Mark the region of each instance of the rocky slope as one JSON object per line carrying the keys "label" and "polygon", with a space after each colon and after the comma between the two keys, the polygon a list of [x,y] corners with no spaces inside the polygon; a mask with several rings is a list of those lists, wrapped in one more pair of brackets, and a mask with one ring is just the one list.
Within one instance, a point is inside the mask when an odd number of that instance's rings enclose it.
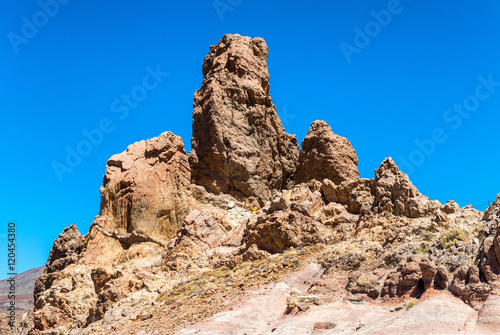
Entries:
{"label": "rocky slope", "polygon": [[437,334],[494,333],[499,320],[498,277],[500,273],[500,199],[483,213],[468,206],[461,208],[452,200],[443,205],[422,195],[391,158],[386,158],[376,170],[374,179],[361,179],[357,169],[358,157],[348,140],[333,133],[324,121],[314,121],[299,151],[295,137],[284,132],[269,94],[269,78],[266,61],[268,52],[264,39],[225,35],[204,60],[202,88],[194,96],[192,150],[187,156],[180,138],[170,133],[131,145],[126,152],[112,157],[108,162],[101,192],[101,211],[84,237],[74,226],[67,227],[54,243],[44,272],[37,280],[34,292],[35,304],[31,334],[308,334],[313,332],[371,334],[432,333]]}

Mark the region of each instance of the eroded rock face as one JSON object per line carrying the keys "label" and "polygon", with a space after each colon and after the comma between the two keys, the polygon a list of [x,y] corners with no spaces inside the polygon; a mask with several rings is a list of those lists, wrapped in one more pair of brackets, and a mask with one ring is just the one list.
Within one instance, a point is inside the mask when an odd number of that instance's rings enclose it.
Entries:
{"label": "eroded rock face", "polygon": [[482,262],[481,270],[483,271],[485,278],[488,282],[494,284],[497,288],[500,284],[500,193],[495,202],[485,211],[483,219],[484,229],[482,233],[483,240],[483,244],[480,251],[480,255]]}
{"label": "eroded rock face", "polygon": [[72,263],[76,263],[84,245],[84,236],[81,235],[75,224],[65,228],[65,229],[54,242],[52,247],[46,265],[45,273],[51,273],[62,270]]}
{"label": "eroded rock face", "polygon": [[[33,317],[33,321],[36,328],[43,330],[54,327],[62,323],[70,321],[83,325],[86,317],[78,318],[75,312],[78,308],[84,308],[73,303],[82,299],[86,292],[92,292],[92,284],[89,276],[79,271],[72,270],[80,259],[86,243],[86,238],[80,234],[75,224],[65,229],[54,242],[44,272],[36,280],[33,294],[34,298],[35,311]],[[95,301],[88,295],[87,304],[91,304]]]}
{"label": "eroded rock face", "polygon": [[101,209],[100,216],[108,219],[102,221],[101,228],[111,231],[116,230],[123,234],[128,234],[135,232],[163,241],[167,243],[176,233],[189,210],[188,200],[190,179],[190,173],[188,161],[182,139],[170,132],[166,132],[155,138],[135,143],[129,146],[126,151],[111,157],[107,163],[106,172],[101,190]]}
{"label": "eroded rock face", "polygon": [[84,246],[84,236],[81,235],[75,224],[65,228],[65,229],[54,242],[49,255],[44,272],[37,279],[35,283],[34,294],[35,303],[41,292],[45,290],[50,285],[51,279],[57,276],[57,272],[61,271],[68,266],[77,262]]}
{"label": "eroded rock face", "polygon": [[[325,318],[334,301],[348,300],[361,302],[371,298],[367,307],[381,304],[383,315],[396,322],[407,316],[411,331],[428,324],[426,316],[442,315],[442,305],[448,301],[457,308],[445,318],[435,318],[433,326],[456,319],[455,312],[462,310],[461,324],[471,321],[472,307],[479,311],[478,325],[486,330],[498,324],[498,282],[500,274],[500,199],[483,214],[469,206],[461,208],[452,200],[443,205],[420,194],[389,157],[376,171],[374,179],[359,179],[356,154],[347,140],[333,134],[329,126],[321,121],[314,122],[303,144],[296,175],[294,171],[298,157],[296,139],[284,132],[270,98],[266,63],[267,47],[262,39],[227,35],[210,52],[205,61],[203,86],[195,95],[193,149],[188,159],[180,138],[170,133],[134,144],[109,160],[101,192],[101,211],[86,236],[81,236],[75,226],[68,227],[55,241],[44,272],[36,282],[32,334],[59,334],[72,328],[71,334],[137,334],[149,332],[174,333],[182,327],[208,318],[227,307],[227,301],[248,300],[244,293],[249,288],[258,295],[276,285],[275,296],[261,296],[249,312],[233,311],[249,318],[234,328],[243,331],[264,319],[262,333],[304,333],[333,327],[370,333],[379,331],[345,319],[336,326]],[[357,312],[364,324],[374,310],[352,308],[350,302],[344,311],[339,310],[334,321]],[[289,319],[305,317],[292,328],[279,328],[271,323]],[[409,298],[426,300],[407,311],[398,305]],[[216,334],[228,330],[228,314],[224,314],[220,328],[214,328]],[[428,297],[434,294],[444,298],[430,305]],[[398,335],[404,329],[395,324],[391,326]],[[304,313],[311,304],[322,306]],[[384,321],[381,329],[385,331],[390,328]],[[286,318],[280,318],[286,310],[290,312]],[[215,319],[208,319],[212,327]]]}
{"label": "eroded rock face", "polygon": [[[50,254],[45,272],[37,279],[34,292],[35,308],[34,319],[35,327],[41,330],[68,323],[81,327],[102,318],[109,307],[126,296],[144,288],[144,281],[137,278],[134,267],[149,266],[160,260],[163,249],[176,234],[190,209],[190,176],[189,164],[181,138],[168,131],[155,138],[130,145],[125,152],[112,156],[108,161],[101,191],[101,210],[86,236],[81,236],[75,225],[68,227],[55,241]],[[112,269],[126,262],[131,263],[127,271],[117,271]],[[134,259],[141,259],[140,265],[135,265]]]}
{"label": "eroded rock face", "polygon": [[276,211],[270,215],[263,213],[250,219],[245,233],[247,246],[256,245],[261,249],[273,253],[283,252],[286,248],[313,245],[319,243],[327,243],[332,241],[332,236],[326,227],[322,224],[313,220],[309,217],[295,211],[289,210]]}
{"label": "eroded rock face", "polygon": [[423,217],[426,214],[428,198],[420,194],[414,185],[410,181],[407,175],[400,171],[395,162],[390,158],[386,158],[375,172],[374,189],[375,200],[374,204],[377,208],[379,212],[385,211],[392,212],[396,215],[402,215],[413,218]]}
{"label": "eroded rock face", "polygon": [[214,218],[209,211],[194,209],[185,219],[182,227],[179,231],[177,236],[172,242],[168,249],[165,250],[163,263],[169,268],[179,272],[184,270],[188,267],[198,264],[202,266],[207,264],[207,256],[206,252],[220,245],[227,235],[225,229]]}
{"label": "eroded rock face", "polygon": [[357,155],[349,140],[333,133],[330,126],[324,121],[317,120],[312,123],[308,133],[302,143],[300,150],[298,165],[295,177],[297,183],[307,182],[312,179],[320,180],[329,179],[338,185],[347,180],[357,180],[360,176],[357,168],[358,160]]}
{"label": "eroded rock face", "polygon": [[223,193],[234,195],[238,199],[252,197],[268,200],[272,189],[286,189],[292,185],[298,157],[298,145],[295,136],[285,132],[269,93],[269,76],[267,65],[268,48],[263,38],[253,38],[236,35],[225,35],[216,46],[212,46],[204,61],[203,68],[204,77],[202,87],[194,95],[192,150],[189,155],[189,160],[192,171],[192,182],[205,187],[209,191],[216,194]]}
{"label": "eroded rock face", "polygon": [[356,214],[366,214],[387,212],[399,216],[405,216],[411,218],[419,218],[429,214],[435,215],[440,212],[440,204],[434,203],[429,201],[428,197],[421,195],[416,188],[409,180],[408,176],[399,170],[395,162],[390,158],[386,158],[375,172],[375,179],[361,179],[349,181],[342,184],[338,185],[328,179],[323,180],[322,191],[327,202],[337,202],[346,205],[350,212]]}

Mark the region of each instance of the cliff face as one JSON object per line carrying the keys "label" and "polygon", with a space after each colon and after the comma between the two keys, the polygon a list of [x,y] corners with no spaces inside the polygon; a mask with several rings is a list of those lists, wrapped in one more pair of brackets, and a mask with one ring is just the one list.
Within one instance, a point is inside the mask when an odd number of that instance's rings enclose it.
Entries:
{"label": "cliff face", "polygon": [[209,192],[230,194],[239,199],[252,197],[269,201],[272,189],[287,189],[293,185],[293,177],[298,157],[298,145],[295,136],[286,133],[278,116],[269,93],[269,75],[267,67],[268,47],[263,39],[244,37],[237,35],[225,35],[217,45],[212,47],[203,64],[203,86],[194,94],[193,111],[193,126],[192,149],[189,155],[193,183],[204,186]]}
{"label": "cliff face", "polygon": [[493,333],[498,322],[500,261],[500,199],[482,213],[469,206],[462,208],[452,201],[442,204],[421,194],[391,158],[386,158],[376,170],[374,179],[359,178],[357,153],[348,140],[335,134],[324,121],[314,121],[299,151],[295,137],[284,131],[269,94],[269,77],[266,63],[268,50],[264,40],[227,34],[211,49],[204,62],[202,87],[194,96],[192,151],[186,156],[182,140],[170,132],[130,145],[126,151],[109,159],[101,190],[101,210],[85,237],[73,226],[68,227],[54,242],[44,273],[37,279],[34,292],[35,304],[31,334],[199,334],[227,334],[249,332],[271,334],[312,334],[324,328],[347,333],[358,332],[392,334],[428,332],[441,333]]}
{"label": "cliff face", "polygon": [[189,210],[188,198],[190,183],[190,171],[187,158],[182,139],[170,132],[166,132],[155,138],[130,145],[125,152],[113,156],[107,161],[106,172],[101,189],[101,208],[100,217],[105,218],[106,224],[101,227],[110,231],[116,230],[123,234],[136,232],[161,240],[166,244],[176,233]]}

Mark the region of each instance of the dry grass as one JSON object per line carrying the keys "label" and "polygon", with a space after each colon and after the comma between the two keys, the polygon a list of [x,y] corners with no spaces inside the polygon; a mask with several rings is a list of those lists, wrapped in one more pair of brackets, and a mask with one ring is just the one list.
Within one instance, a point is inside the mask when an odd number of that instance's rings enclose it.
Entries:
{"label": "dry grass", "polygon": [[443,249],[447,249],[455,245],[458,241],[462,241],[466,238],[464,232],[457,228],[455,228],[443,233],[439,241],[441,246]]}

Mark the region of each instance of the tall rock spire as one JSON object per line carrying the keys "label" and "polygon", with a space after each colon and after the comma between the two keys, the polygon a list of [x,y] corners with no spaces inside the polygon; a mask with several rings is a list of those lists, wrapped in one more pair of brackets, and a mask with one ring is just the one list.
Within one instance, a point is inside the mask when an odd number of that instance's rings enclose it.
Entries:
{"label": "tall rock spire", "polygon": [[193,111],[193,126],[192,149],[189,155],[193,183],[204,186],[208,191],[215,193],[229,193],[240,199],[254,197],[262,200],[270,198],[271,190],[289,188],[293,183],[293,176],[298,158],[298,145],[295,136],[285,132],[269,93],[269,76],[267,65],[268,47],[262,38],[243,37],[239,35],[225,35],[216,46],[211,46],[210,53],[204,58],[203,71],[204,78],[201,88],[194,94]]}

